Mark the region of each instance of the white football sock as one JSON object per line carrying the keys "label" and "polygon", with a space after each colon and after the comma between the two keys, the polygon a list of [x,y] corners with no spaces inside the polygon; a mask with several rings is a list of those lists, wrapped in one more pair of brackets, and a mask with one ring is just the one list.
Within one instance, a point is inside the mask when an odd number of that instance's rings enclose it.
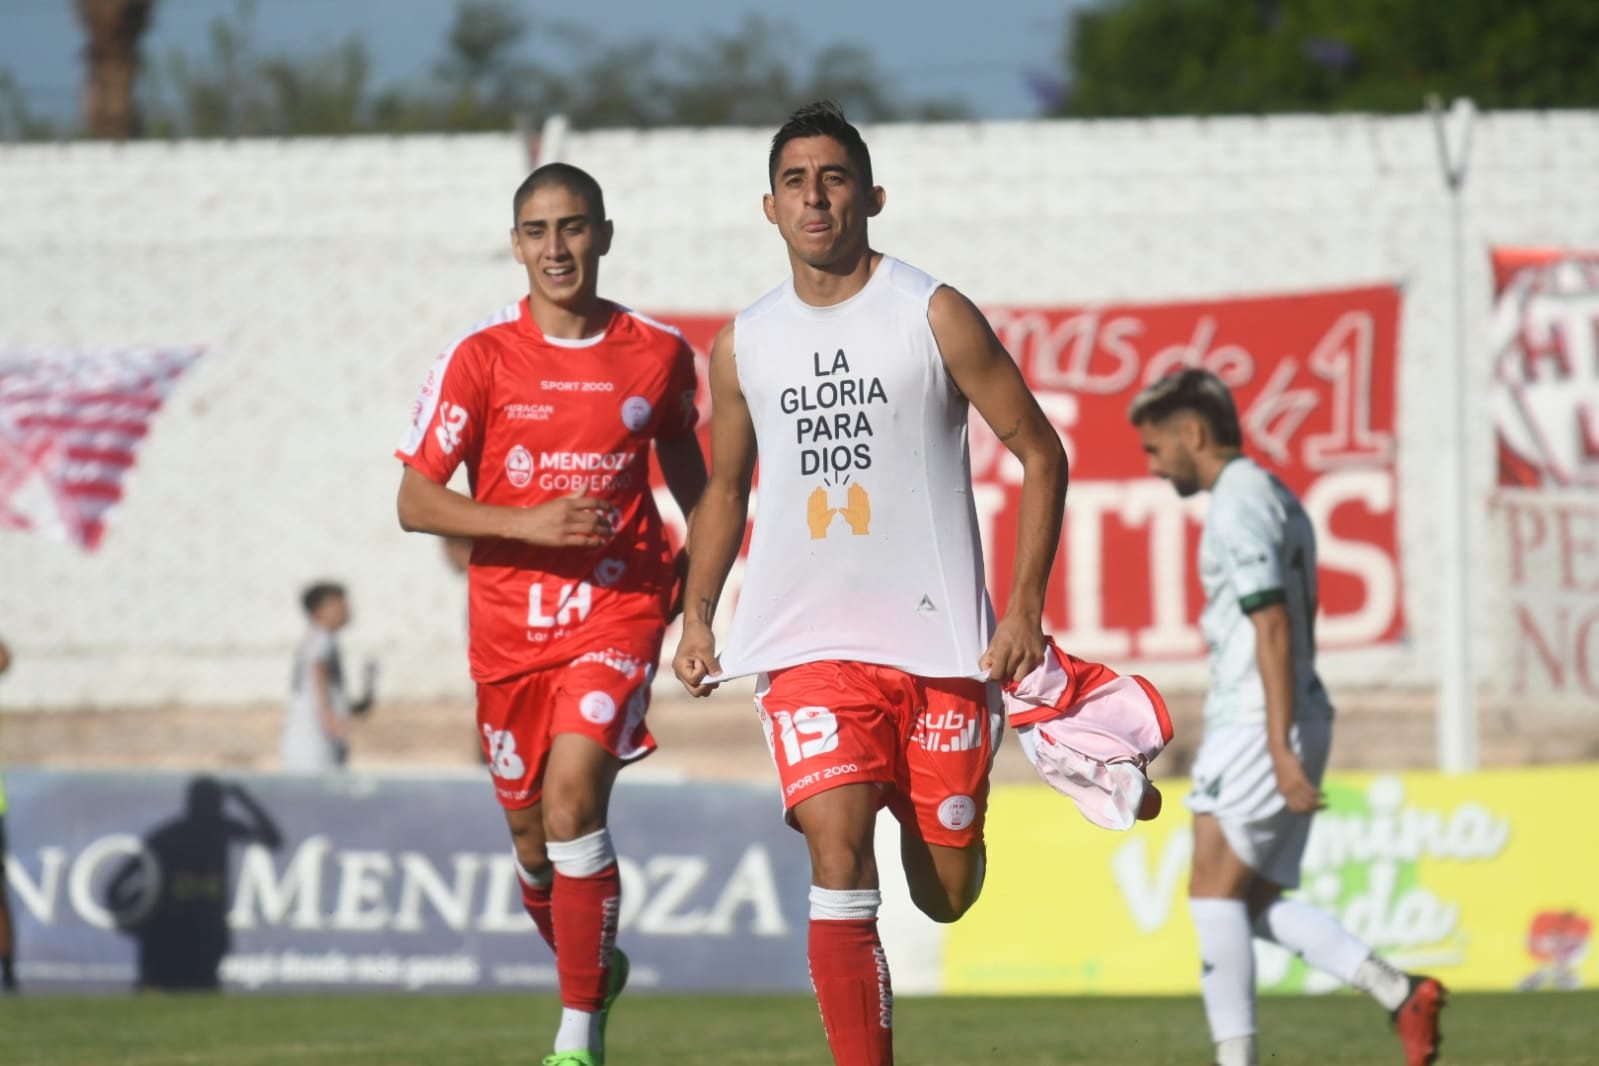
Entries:
{"label": "white football sock", "polygon": [[1238,900],[1203,898],[1189,900],[1189,908],[1196,928],[1202,963],[1201,985],[1205,1010],[1213,1041],[1220,1045],[1235,1038],[1248,1037],[1252,1048],[1255,1031],[1254,960],[1251,928],[1245,904]]}
{"label": "white football sock", "polygon": [[1297,899],[1278,899],[1255,919],[1253,930],[1257,937],[1273,942],[1299,955],[1310,965],[1336,978],[1347,985],[1353,985],[1358,968],[1372,953],[1370,948],[1350,934],[1334,916],[1327,912]]}
{"label": "white football sock", "polygon": [[554,1040],[553,1050],[557,1052],[576,1051],[591,1051],[599,1048],[599,1014],[576,1009],[563,1007],[560,1025]]}
{"label": "white football sock", "polygon": [[850,890],[834,890],[812,885],[809,892],[810,916],[811,920],[867,920],[876,918],[881,904],[881,891],[876,889]]}
{"label": "white football sock", "polygon": [[1390,1012],[1397,1010],[1410,995],[1410,980],[1408,975],[1374,955],[1370,955],[1360,963],[1355,974],[1349,983],[1354,987],[1369,994]]}
{"label": "white football sock", "polygon": [[546,841],[546,852],[556,872],[568,878],[588,878],[598,874],[616,861],[616,854],[607,829],[603,828],[571,841]]}
{"label": "white football sock", "polygon": [[1251,1036],[1230,1038],[1216,1043],[1216,1066],[1258,1066],[1258,1055],[1255,1038]]}

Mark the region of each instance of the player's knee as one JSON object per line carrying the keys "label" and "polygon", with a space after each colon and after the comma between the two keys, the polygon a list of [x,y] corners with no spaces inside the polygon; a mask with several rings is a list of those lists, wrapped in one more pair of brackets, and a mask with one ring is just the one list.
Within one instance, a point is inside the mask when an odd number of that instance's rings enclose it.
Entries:
{"label": "player's knee", "polygon": [[874,854],[869,850],[859,850],[841,842],[811,847],[812,881],[815,885],[831,889],[862,889],[876,887],[877,874]]}
{"label": "player's knee", "polygon": [[958,921],[972,906],[976,901],[978,893],[974,890],[968,890],[963,886],[946,886],[940,882],[931,885],[911,886],[912,903],[932,921],[942,924],[948,924]]}
{"label": "player's knee", "polygon": [[597,803],[585,802],[583,797],[569,797],[563,802],[553,803],[546,799],[544,815],[544,828],[547,839],[552,842],[576,840],[604,828],[604,821],[599,811]]}
{"label": "player's knee", "polygon": [[526,837],[520,838],[514,835],[512,841],[514,854],[519,867],[527,874],[536,879],[541,879],[550,871],[550,864],[543,840]]}

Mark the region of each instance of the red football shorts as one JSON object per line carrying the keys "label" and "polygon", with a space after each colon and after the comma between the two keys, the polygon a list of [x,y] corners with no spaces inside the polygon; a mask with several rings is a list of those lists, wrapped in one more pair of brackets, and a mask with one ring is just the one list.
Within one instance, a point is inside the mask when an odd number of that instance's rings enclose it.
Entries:
{"label": "red football shorts", "polygon": [[780,779],[788,821],[794,825],[793,808],[809,797],[844,784],[888,783],[884,801],[903,827],[915,830],[927,843],[962,848],[981,841],[993,755],[1004,723],[997,688],[971,679],[917,677],[892,668],[849,661],[823,661],[778,670],[764,676],[755,701]]}
{"label": "red football shorts", "polygon": [[662,631],[658,624],[580,635],[574,646],[583,649],[569,664],[534,670],[506,680],[477,684],[477,720],[480,739],[500,803],[505,809],[523,809],[540,800],[544,766],[553,736],[566,732],[587,735],[625,763],[641,758],[657,748],[644,720],[650,697],[650,684],[661,649]]}

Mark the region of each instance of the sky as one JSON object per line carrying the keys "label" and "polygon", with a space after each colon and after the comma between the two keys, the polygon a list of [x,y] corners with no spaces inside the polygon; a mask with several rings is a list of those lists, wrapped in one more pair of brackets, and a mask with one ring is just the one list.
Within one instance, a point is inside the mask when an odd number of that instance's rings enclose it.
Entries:
{"label": "sky", "polygon": [[[953,98],[964,103],[976,118],[1026,118],[1039,113],[1038,98],[1028,87],[1027,74],[1058,75],[1066,11],[1089,0],[819,0],[783,5],[745,0],[588,0],[564,5],[513,0],[535,22],[546,19],[586,25],[604,40],[621,41],[656,35],[666,43],[691,43],[707,32],[728,32],[754,12],[784,23],[810,52],[836,42],[861,44],[873,52],[879,70],[900,99]],[[320,50],[357,32],[368,42],[376,86],[425,76],[438,56],[455,0],[256,0],[254,23],[262,51]],[[81,38],[70,0],[0,0],[0,65],[25,89],[32,111],[57,120],[72,116],[78,107]],[[234,10],[236,0],[157,0],[153,25],[146,38],[146,55],[157,59],[175,50],[204,53],[210,21]]]}

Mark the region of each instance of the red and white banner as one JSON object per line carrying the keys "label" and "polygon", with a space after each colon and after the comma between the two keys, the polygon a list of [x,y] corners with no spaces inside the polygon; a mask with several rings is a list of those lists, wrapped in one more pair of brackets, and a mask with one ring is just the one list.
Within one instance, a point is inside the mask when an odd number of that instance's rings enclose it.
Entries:
{"label": "red and white banner", "polygon": [[[1125,419],[1129,402],[1143,385],[1186,364],[1210,367],[1232,386],[1239,404],[1247,450],[1299,494],[1319,531],[1321,598],[1318,641],[1328,647],[1360,647],[1396,640],[1403,626],[1396,512],[1396,345],[1400,300],[1397,288],[1383,286],[1312,294],[1087,309],[990,307],[985,312],[1064,440],[1072,462],[1066,526],[1046,608],[1046,627],[1075,655],[1105,659],[1198,657],[1205,653],[1197,623],[1202,597],[1194,560],[1206,499],[1181,500],[1167,483],[1149,477],[1137,433]],[[1001,602],[1011,580],[1021,467],[975,416],[970,444],[991,589]],[[662,315],[680,327],[701,356],[702,417],[709,415],[703,363],[712,339],[726,317]]]}
{"label": "red and white banner", "polygon": [[1492,341],[1500,485],[1528,487],[1599,486],[1599,252],[1584,253],[1543,249],[1495,249],[1493,254],[1496,294]]}
{"label": "red and white banner", "polygon": [[1599,500],[1594,491],[1599,485],[1599,253],[1536,249],[1494,249],[1496,297],[1492,337],[1495,413],[1501,489],[1493,499],[1492,518],[1502,524],[1509,564],[1505,576],[1511,633],[1501,643],[1511,657],[1507,671],[1513,695],[1592,708],[1599,697]]}
{"label": "red and white banner", "polygon": [[201,348],[92,351],[0,351],[0,528],[33,531],[74,542],[91,551],[101,543],[108,513],[122,497],[124,477],[134,464],[137,447],[174,384],[201,354]]}

